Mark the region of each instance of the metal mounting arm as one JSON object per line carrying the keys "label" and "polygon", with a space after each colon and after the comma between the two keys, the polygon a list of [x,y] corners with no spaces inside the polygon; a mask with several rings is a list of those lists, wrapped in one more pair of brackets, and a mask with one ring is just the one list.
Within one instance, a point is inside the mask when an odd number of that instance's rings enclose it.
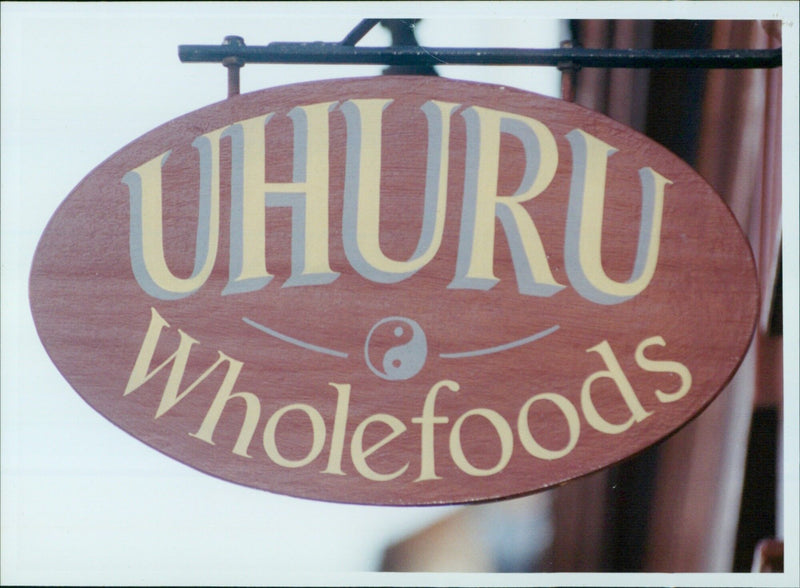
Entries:
{"label": "metal mounting arm", "polygon": [[425,47],[409,44],[394,45],[387,47],[356,47],[356,44],[382,19],[363,19],[341,42],[274,42],[264,46],[247,46],[241,37],[228,36],[221,45],[180,45],[178,51],[181,62],[223,63],[228,69],[228,97],[239,94],[239,69],[247,63],[322,64],[363,64],[392,66],[396,68],[414,68],[424,71],[438,65],[475,65],[554,66],[560,69],[601,68],[710,68],[736,69],[773,68],[782,66],[782,49],[753,50],[749,49],[595,49],[565,46],[549,49],[507,48],[455,48]]}
{"label": "metal mounting arm", "polygon": [[226,59],[237,58],[246,63],[414,65],[487,65],[554,66],[570,62],[580,67],[613,68],[715,68],[736,69],[781,67],[782,63],[782,52],[781,48],[761,50],[623,49],[562,48],[546,49],[506,48],[446,48],[403,46],[381,47],[359,47],[328,42],[274,42],[264,46],[252,46],[228,44],[216,45],[179,45],[179,57],[182,62],[221,62]]}

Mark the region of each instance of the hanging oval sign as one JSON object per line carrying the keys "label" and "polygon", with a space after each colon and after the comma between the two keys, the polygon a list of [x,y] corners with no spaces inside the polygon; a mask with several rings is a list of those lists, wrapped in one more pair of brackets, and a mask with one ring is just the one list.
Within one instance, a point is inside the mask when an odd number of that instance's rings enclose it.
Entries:
{"label": "hanging oval sign", "polygon": [[696,416],[727,383],[743,358],[754,328],[758,294],[752,253],[733,216],[718,195],[683,161],[635,131],[579,106],[510,88],[425,77],[381,77],[306,83],[245,94],[180,117],[133,141],[90,173],[58,208],[39,242],[30,278],[30,300],[39,335],[56,366],[90,406],[144,443],[190,466],[226,480],[287,495],[349,503],[416,505],[490,500],[540,490],[613,464],[664,438]]}

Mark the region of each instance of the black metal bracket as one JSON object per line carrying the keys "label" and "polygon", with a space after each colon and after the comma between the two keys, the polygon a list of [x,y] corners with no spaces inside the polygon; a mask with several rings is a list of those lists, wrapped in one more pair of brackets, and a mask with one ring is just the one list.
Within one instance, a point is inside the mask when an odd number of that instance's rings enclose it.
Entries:
{"label": "black metal bracket", "polygon": [[410,65],[487,65],[554,66],[570,62],[580,67],[613,68],[714,68],[736,69],[781,67],[782,63],[782,49],[752,50],[710,50],[664,49],[650,50],[570,48],[538,49],[508,48],[443,48],[394,46],[390,47],[358,47],[326,42],[307,43],[297,42],[273,42],[266,46],[226,45],[181,45],[178,50],[181,62],[220,62],[229,58],[239,58],[245,63]]}
{"label": "black metal bracket", "polygon": [[220,45],[179,45],[179,60],[186,63],[223,63],[229,70],[229,83],[232,70],[237,69],[247,63],[320,64],[363,64],[397,66],[481,65],[526,66],[546,66],[580,68],[711,68],[734,69],[773,68],[782,66],[782,48],[761,50],[743,49],[708,50],[686,49],[596,49],[578,47],[564,47],[549,49],[507,48],[447,48],[406,45],[383,47],[355,47],[358,43],[381,19],[363,19],[341,42],[274,42],[264,46],[246,46],[242,37],[229,37]]}

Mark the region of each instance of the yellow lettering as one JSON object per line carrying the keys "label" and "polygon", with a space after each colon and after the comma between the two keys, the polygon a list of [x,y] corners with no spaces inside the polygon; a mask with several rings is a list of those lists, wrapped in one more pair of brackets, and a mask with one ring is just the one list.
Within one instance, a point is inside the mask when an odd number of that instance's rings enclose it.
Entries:
{"label": "yellow lettering", "polygon": [[[229,400],[236,398],[245,402],[246,412],[240,432],[232,452],[243,457],[253,457],[246,453],[253,436],[260,417],[260,402],[257,396],[249,392],[231,392],[236,378],[230,378],[232,370],[229,370],[197,432],[188,434],[213,445],[213,434],[225,407]],[[238,365],[236,371],[237,376],[243,364],[236,362]],[[234,361],[220,352],[220,358],[224,357],[230,361]]]}
{"label": "yellow lettering", "polygon": [[[640,422],[652,413],[644,410],[607,341],[602,342],[586,351],[588,352],[596,352],[602,357],[608,369],[597,372],[591,375],[584,381],[581,392],[581,403],[584,415],[590,425],[599,431],[610,434],[618,434],[625,431],[636,422]],[[615,383],[624,401],[631,413],[631,417],[626,421],[620,424],[611,423],[600,415],[595,406],[591,393],[591,389],[594,382],[603,378],[609,379]]]}
{"label": "yellow lettering", "polygon": [[[554,460],[569,454],[576,445],[578,441],[580,430],[580,422],[578,412],[568,399],[558,394],[552,393],[544,393],[531,397],[521,408],[518,418],[518,431],[521,442],[526,451],[535,457],[547,460]],[[550,401],[560,409],[566,419],[569,432],[569,439],[566,446],[560,450],[554,450],[546,449],[533,438],[528,423],[529,410],[534,403],[545,400]]]}
{"label": "yellow lettering", "polygon": [[659,252],[665,186],[673,183],[650,168],[641,168],[639,172],[642,189],[642,210],[637,251],[631,278],[625,282],[618,282],[609,278],[603,268],[601,256],[606,177],[608,158],[618,150],[580,129],[575,129],[566,135],[571,145],[573,153],[573,166],[565,238],[565,266],[572,285],[584,298],[599,304],[618,304],[639,294],[650,282],[654,274]]}
{"label": "yellow lettering", "polygon": [[127,395],[138,389],[168,365],[172,365],[160,402],[155,414],[156,419],[166,413],[204,381],[213,372],[222,364],[227,363],[228,368],[214,400],[198,432],[191,435],[213,445],[212,435],[223,409],[230,398],[240,398],[246,402],[247,410],[243,425],[232,452],[248,458],[247,449],[260,416],[260,404],[257,397],[250,393],[231,393],[244,364],[219,351],[217,360],[191,384],[180,392],[180,386],[183,379],[191,348],[197,342],[179,329],[180,339],[178,350],[148,373],[162,329],[170,325],[158,313],[155,309],[151,307],[151,321],[141,348],[123,395]]}
{"label": "yellow lettering", "polygon": [[420,237],[415,251],[407,261],[390,260],[382,251],[380,244],[380,196],[382,129],[382,113],[393,101],[388,99],[357,99],[344,102],[340,108],[347,121],[347,150],[344,195],[343,224],[343,240],[346,256],[355,270],[368,279],[383,283],[393,283],[403,280],[425,266],[436,254],[440,246],[444,229],[448,174],[450,123],[450,114],[460,105],[453,103],[428,101],[421,108],[428,121],[428,146],[423,221]]}
{"label": "yellow lettering", "polygon": [[327,468],[321,473],[326,473],[340,475],[346,475],[342,470],[342,458],[348,411],[351,388],[350,384],[341,384],[329,383],[329,385],[334,387],[338,393],[336,409],[334,420],[334,425],[331,438],[331,445]]}
{"label": "yellow lettering", "polygon": [[[351,444],[351,456],[356,470],[367,479],[375,481],[388,481],[400,476],[408,469],[408,462],[394,472],[386,474],[377,473],[366,463],[366,458],[401,434],[406,431],[406,426],[398,419],[392,415],[379,413],[371,415],[359,424],[354,432]],[[365,449],[363,445],[363,438],[367,427],[374,422],[381,422],[391,427],[391,432],[376,443]]]}
{"label": "yellow lettering", "polygon": [[[455,277],[448,288],[490,289],[498,281],[493,272],[496,217],[500,219],[508,241],[516,274],[519,292],[539,296],[551,296],[563,288],[552,275],[542,241],[530,215],[522,205],[545,190],[554,177],[558,161],[558,151],[554,137],[547,127],[539,121],[524,116],[473,106],[462,113],[467,125],[467,148],[461,228]],[[523,143],[526,160],[524,176],[515,194],[510,196],[497,195],[500,161],[500,142],[502,133],[510,133]]]}
{"label": "yellow lettering", "polygon": [[[478,408],[465,412],[455,423],[450,434],[450,450],[453,460],[460,469],[469,475],[479,477],[492,475],[503,470],[510,460],[513,450],[513,434],[511,428],[503,417],[495,411],[487,408]],[[467,460],[461,444],[461,428],[466,419],[472,415],[485,417],[497,431],[501,446],[501,456],[496,465],[485,469],[476,467]]]}
{"label": "yellow lettering", "polygon": [[665,393],[658,389],[655,392],[656,397],[663,403],[668,403],[677,401],[684,397],[691,388],[692,380],[691,374],[687,367],[679,362],[662,360],[652,360],[645,357],[644,350],[652,345],[665,346],[665,340],[659,336],[654,336],[642,341],[637,348],[635,354],[637,364],[643,369],[647,371],[661,373],[674,373],[680,378],[681,384],[677,391],[670,393]]}
{"label": "yellow lettering", "polygon": [[[326,430],[324,420],[318,411],[307,404],[298,403],[283,407],[272,415],[267,422],[263,435],[263,445],[268,457],[278,465],[289,468],[295,468],[304,466],[312,462],[321,452],[325,443]],[[284,415],[293,410],[298,410],[307,414],[312,426],[312,444],[307,455],[303,459],[291,460],[283,457],[277,448],[276,431],[279,421]]]}
{"label": "yellow lettering", "polygon": [[455,392],[459,390],[459,384],[453,381],[443,380],[432,386],[427,395],[424,403],[422,416],[412,418],[412,423],[421,425],[421,468],[419,477],[414,482],[432,479],[441,479],[435,472],[434,437],[434,424],[446,424],[449,418],[434,416],[435,401],[439,390],[445,388]]}
{"label": "yellow lettering", "polygon": [[125,174],[122,181],[128,185],[130,197],[130,256],[133,273],[141,287],[150,295],[156,298],[170,300],[182,298],[198,290],[207,281],[216,260],[219,231],[219,139],[224,129],[218,129],[196,138],[193,145],[200,153],[200,170],[199,206],[194,267],[191,277],[177,278],[168,267],[165,258],[163,238],[163,207],[162,168],[169,156],[170,151],[158,156]]}
{"label": "yellow lettering", "polygon": [[265,149],[264,128],[275,113],[259,116],[237,122],[226,130],[233,142],[232,163],[230,280],[222,294],[228,294],[256,290],[267,284],[273,277],[266,269],[265,234],[265,207],[292,207],[292,273],[284,286],[323,284],[333,282],[339,274],[331,271],[329,264],[328,211],[329,172],[328,151],[328,113],[334,102],[294,108],[289,114],[294,123],[294,162],[292,182],[265,182]]}

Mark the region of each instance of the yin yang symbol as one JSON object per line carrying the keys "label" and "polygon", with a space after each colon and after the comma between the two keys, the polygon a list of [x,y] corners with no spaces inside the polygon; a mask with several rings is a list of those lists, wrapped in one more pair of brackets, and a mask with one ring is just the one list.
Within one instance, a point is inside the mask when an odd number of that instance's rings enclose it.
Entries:
{"label": "yin yang symbol", "polygon": [[427,340],[424,332],[417,322],[408,318],[395,316],[382,319],[373,326],[366,339],[364,353],[366,362],[371,371],[380,378],[391,381],[400,381],[409,379],[418,374],[424,365],[427,358]]}

